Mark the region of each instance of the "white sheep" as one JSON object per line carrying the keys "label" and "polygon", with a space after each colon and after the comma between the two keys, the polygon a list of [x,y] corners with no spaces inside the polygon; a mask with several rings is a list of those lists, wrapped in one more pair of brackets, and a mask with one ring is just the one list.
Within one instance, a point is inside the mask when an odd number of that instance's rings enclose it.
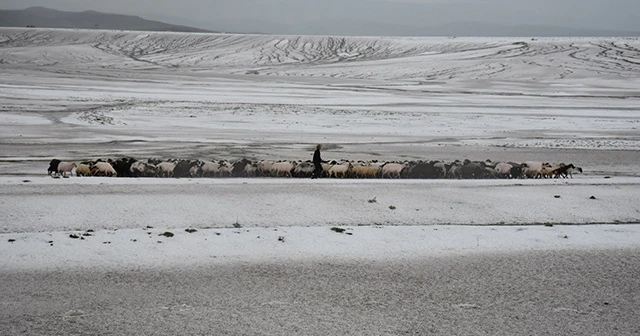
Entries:
{"label": "white sheep", "polygon": [[210,161],[205,161],[201,168],[203,177],[212,177],[217,175],[219,171],[219,167],[220,167],[219,163]]}
{"label": "white sheep", "polygon": [[259,175],[264,176],[270,176],[272,167],[275,162],[276,161],[270,160],[263,160],[259,162],[258,163],[258,168],[257,170]]}
{"label": "white sheep", "polygon": [[243,173],[244,171],[245,176],[250,177],[254,177],[257,175],[258,171],[258,165],[255,163],[251,163],[244,166]]}
{"label": "white sheep", "polygon": [[456,178],[458,179],[462,178],[461,169],[462,171],[462,163],[458,162],[454,162],[449,169],[447,176],[451,178]]}
{"label": "white sheep", "polygon": [[92,176],[100,176],[113,177],[117,176],[117,173],[110,163],[106,162],[96,162],[91,168],[91,172]]}
{"label": "white sheep", "polygon": [[395,178],[400,178],[402,170],[404,169],[406,165],[405,164],[395,163],[387,163],[383,165],[382,166],[382,177],[383,179],[386,175],[390,178],[397,177]]}
{"label": "white sheep", "polygon": [[357,178],[363,178],[367,177],[368,170],[372,167],[368,166],[367,166],[365,162],[359,162],[353,166],[351,170],[353,176]]}
{"label": "white sheep", "polygon": [[220,164],[219,169],[219,175],[223,177],[229,177],[232,175],[233,171],[233,166],[229,161],[225,160],[218,163]]}
{"label": "white sheep", "polygon": [[494,169],[500,177],[505,178],[509,178],[511,175],[511,170],[513,167],[513,165],[503,162],[497,163]]}
{"label": "white sheep", "polygon": [[191,166],[189,169],[189,176],[192,177],[197,177],[201,171],[200,168],[201,168],[198,164]]}
{"label": "white sheep", "polygon": [[556,171],[564,167],[566,165],[563,163],[559,163],[561,164],[556,163],[544,162],[540,170],[540,176],[544,178],[549,178],[554,177]]}
{"label": "white sheep", "polygon": [[156,174],[156,166],[152,164],[150,164],[140,161],[135,161],[131,166],[129,170],[132,176],[136,177],[153,176]]}
{"label": "white sheep", "polygon": [[62,175],[63,177],[67,177],[66,175],[67,173],[72,174],[73,167],[74,168],[76,168],[76,164],[71,162],[60,162],[58,165],[57,169],[57,173]]}
{"label": "white sheep", "polygon": [[370,165],[372,166],[367,166],[364,171],[364,176],[367,178],[376,178],[380,176],[381,172],[381,167],[377,165]]}
{"label": "white sheep", "polygon": [[91,167],[89,164],[81,163],[76,167],[76,176],[91,176]]}
{"label": "white sheep", "polygon": [[528,161],[523,163],[522,168],[522,174],[529,178],[537,178],[542,176],[542,171],[543,163],[541,162]]}
{"label": "white sheep", "polygon": [[327,176],[332,165],[328,162],[323,162],[321,163],[322,171],[323,171],[322,174],[326,176],[326,174]]}
{"label": "white sheep", "polygon": [[272,176],[278,177],[282,175],[282,176],[287,177],[292,177],[292,172],[297,164],[296,162],[282,161],[284,162],[277,162],[273,164],[270,171]]}
{"label": "white sheep", "polygon": [[164,177],[171,177],[173,176],[173,172],[176,166],[176,163],[172,162],[162,162],[156,165],[157,169],[157,176]]}
{"label": "white sheep", "polygon": [[332,164],[328,171],[329,175],[329,177],[333,177],[337,178],[341,177],[343,178],[350,172],[353,167],[351,163],[349,162],[344,162],[340,163]]}
{"label": "white sheep", "polygon": [[315,169],[315,165],[311,162],[304,162],[297,164],[296,167],[295,166],[294,171],[295,176],[300,177],[308,177],[312,175]]}

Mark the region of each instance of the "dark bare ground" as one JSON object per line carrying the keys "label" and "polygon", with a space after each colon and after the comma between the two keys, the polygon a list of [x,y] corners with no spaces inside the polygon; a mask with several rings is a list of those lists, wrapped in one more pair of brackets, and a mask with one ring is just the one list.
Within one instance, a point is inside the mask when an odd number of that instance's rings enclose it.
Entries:
{"label": "dark bare ground", "polygon": [[237,263],[180,269],[133,269],[114,272],[91,268],[52,272],[3,272],[0,276],[0,329],[3,335],[188,335],[528,335],[637,335],[640,331],[640,249],[626,250],[529,252],[448,257],[433,257],[420,260],[400,260],[393,262],[305,262],[267,264]]}

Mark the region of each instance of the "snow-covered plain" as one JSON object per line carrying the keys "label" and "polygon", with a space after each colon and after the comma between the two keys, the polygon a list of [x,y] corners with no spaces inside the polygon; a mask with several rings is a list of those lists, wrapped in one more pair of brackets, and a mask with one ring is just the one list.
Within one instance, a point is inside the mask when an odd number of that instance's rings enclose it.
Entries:
{"label": "snow-covered plain", "polygon": [[[190,34],[105,31],[20,29],[0,29],[0,102],[0,152],[3,173],[38,172],[49,157],[84,158],[125,155],[146,156],[308,159],[310,146],[318,142],[335,144],[327,156],[358,159],[406,159],[433,158],[451,160],[460,158],[565,161],[562,151],[584,155],[582,166],[609,173],[637,174],[639,159],[640,41],[636,38],[401,38]],[[39,165],[20,164],[14,158],[40,159]],[[616,150],[605,157],[592,149]]]}
{"label": "snow-covered plain", "polygon": [[[159,33],[116,31],[4,28],[0,30],[0,148],[1,195],[3,254],[17,254],[20,238],[12,245],[5,241],[16,235],[33,244],[45,235],[66,235],[73,230],[129,230],[140,230],[147,225],[169,230],[212,227],[229,231],[234,220],[255,231],[282,227],[321,241],[315,247],[330,241],[329,225],[372,225],[370,247],[385,243],[373,226],[412,226],[394,229],[404,238],[403,251],[420,254],[425,224],[640,223],[638,176],[640,165],[640,42],[637,38],[439,38],[287,36]],[[83,179],[46,180],[42,175],[52,157],[73,160],[117,156],[194,158],[309,159],[314,143],[330,144],[324,159],[408,159],[537,160],[572,162],[585,168],[585,175],[570,181],[376,181],[194,180],[190,181]],[[620,238],[624,246],[638,244],[635,227],[625,225]],[[472,231],[492,232],[495,228],[455,228],[456,234],[469,239]],[[581,240],[586,247],[594,243],[615,245],[618,239],[603,235],[600,240]],[[22,265],[31,258],[2,258],[1,266]],[[526,229],[535,235],[550,232],[543,226]],[[80,241],[68,241],[78,254],[83,255]],[[566,240],[551,238],[556,246],[564,246]],[[275,241],[272,248],[292,243],[289,239],[283,244]],[[379,204],[365,202],[376,196]],[[447,245],[440,250],[458,249]]]}
{"label": "snow-covered plain", "polygon": [[[99,334],[384,335],[410,334],[477,335],[549,334],[558,335],[636,335],[639,304],[640,198],[640,42],[639,38],[403,38],[190,34],[84,30],[0,28],[0,270],[0,327],[5,335]],[[562,180],[374,180],[49,178],[44,174],[51,158],[74,160],[123,156],[203,159],[309,159],[315,143],[327,144],[323,159],[454,159],[570,162],[584,168],[585,174]]]}
{"label": "snow-covered plain", "polygon": [[[0,243],[1,265],[6,269],[54,269],[93,265],[104,267],[180,266],[233,261],[264,262],[299,260],[377,260],[414,259],[432,256],[486,252],[538,251],[554,249],[598,248],[640,248],[640,210],[640,179],[635,177],[584,178],[573,181],[425,181],[353,180],[349,181],[278,179],[142,179],[76,178],[67,180],[38,177],[26,182],[17,177],[2,177],[0,195],[3,224]],[[342,233],[332,232],[331,227],[347,230]],[[173,233],[173,237],[160,236],[167,231]],[[193,233],[184,232],[186,228],[195,229]]]}

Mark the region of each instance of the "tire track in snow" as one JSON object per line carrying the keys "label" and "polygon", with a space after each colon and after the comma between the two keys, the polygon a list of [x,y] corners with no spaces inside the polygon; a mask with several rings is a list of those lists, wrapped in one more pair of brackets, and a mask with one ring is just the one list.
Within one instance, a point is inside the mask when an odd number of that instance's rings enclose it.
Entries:
{"label": "tire track in snow", "polygon": [[[81,30],[1,28],[0,33],[0,58],[5,66],[21,64],[37,64],[47,67],[82,68],[144,69],[149,67],[210,69],[228,73],[245,73],[293,76],[317,76],[371,79],[396,79],[427,78],[431,80],[460,78],[485,79],[503,79],[538,78],[560,79],[570,76],[590,77],[601,74],[617,77],[627,77],[640,75],[640,43],[637,38],[581,38],[577,39],[549,38],[528,42],[515,38],[454,38],[364,37],[242,35],[99,31]],[[60,51],[69,45],[78,48],[89,47],[95,49],[94,53],[68,52]],[[392,69],[388,67],[389,62],[397,63]]]}

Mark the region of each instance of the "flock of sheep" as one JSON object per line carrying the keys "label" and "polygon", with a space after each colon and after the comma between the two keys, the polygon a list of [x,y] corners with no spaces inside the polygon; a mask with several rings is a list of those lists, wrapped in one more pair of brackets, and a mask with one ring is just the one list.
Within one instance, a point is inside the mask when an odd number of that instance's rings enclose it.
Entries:
{"label": "flock of sheep", "polygon": [[[50,163],[48,173],[54,177],[67,177],[75,172],[76,176],[139,177],[173,177],[177,178],[192,177],[297,177],[302,178],[311,177],[315,168],[311,161],[281,161],[267,160],[253,161],[246,159],[231,161],[226,160],[212,161],[173,159],[166,160],[152,159],[141,161],[131,158],[114,159],[85,161],[78,164],[54,159]],[[504,162],[457,160],[452,162],[434,161],[406,161],[402,162],[384,161],[354,161],[342,160],[322,162],[324,177],[335,178],[398,178],[431,179],[454,178],[463,179],[512,178],[567,178],[576,173],[582,173],[582,169],[571,164],[544,162]]]}

